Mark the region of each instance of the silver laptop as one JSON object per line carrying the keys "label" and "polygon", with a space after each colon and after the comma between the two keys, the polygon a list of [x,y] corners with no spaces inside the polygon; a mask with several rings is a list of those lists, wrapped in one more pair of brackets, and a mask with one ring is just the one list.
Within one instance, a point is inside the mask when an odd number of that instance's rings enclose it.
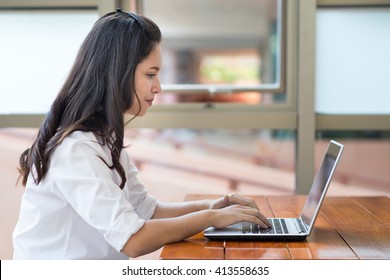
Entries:
{"label": "silver laptop", "polygon": [[257,225],[246,222],[238,223],[225,228],[218,229],[214,228],[205,229],[204,236],[210,239],[221,240],[253,240],[257,241],[268,240],[304,240],[311,232],[330,183],[338,162],[343,150],[343,145],[331,139],[321,164],[315,177],[303,208],[299,217],[293,218],[270,218],[269,220],[273,227],[268,229],[262,229]]}

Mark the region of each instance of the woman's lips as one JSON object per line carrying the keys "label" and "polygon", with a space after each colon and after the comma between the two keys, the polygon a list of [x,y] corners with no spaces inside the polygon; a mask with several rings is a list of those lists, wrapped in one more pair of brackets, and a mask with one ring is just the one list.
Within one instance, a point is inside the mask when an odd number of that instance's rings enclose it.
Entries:
{"label": "woman's lips", "polygon": [[150,106],[152,106],[154,99],[150,99],[145,101],[147,102]]}

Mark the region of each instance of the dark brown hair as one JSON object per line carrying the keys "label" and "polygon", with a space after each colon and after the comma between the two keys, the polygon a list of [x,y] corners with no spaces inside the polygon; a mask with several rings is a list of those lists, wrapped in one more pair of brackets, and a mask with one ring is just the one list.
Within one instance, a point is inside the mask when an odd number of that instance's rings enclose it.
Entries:
{"label": "dark brown hair", "polygon": [[90,131],[99,137],[103,145],[107,145],[111,151],[112,166],[105,162],[108,167],[117,171],[122,180],[120,187],[122,189],[126,181],[125,173],[119,159],[123,148],[124,126],[123,114],[128,111],[134,102],[140,102],[134,88],[135,71],[138,64],[144,60],[161,40],[161,33],[157,25],[146,17],[117,10],[103,16],[96,22],[84,41],[79,51],[72,69],[39,130],[36,139],[30,148],[23,152],[20,158],[20,173],[25,187],[30,171],[36,185],[44,178],[48,170],[50,155],[66,136],[75,131]]}

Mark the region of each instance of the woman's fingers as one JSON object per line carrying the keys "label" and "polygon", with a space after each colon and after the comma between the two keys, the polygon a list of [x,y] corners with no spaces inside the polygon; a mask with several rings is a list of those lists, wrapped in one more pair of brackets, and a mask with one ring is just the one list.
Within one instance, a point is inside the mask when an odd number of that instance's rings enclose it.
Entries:
{"label": "woman's fingers", "polygon": [[264,215],[260,212],[259,211],[257,216],[256,216],[259,220],[260,222],[261,220],[261,223],[257,223],[261,226],[263,225],[265,228],[269,228],[273,226],[272,225]]}
{"label": "woman's fingers", "polygon": [[218,223],[220,225],[227,223],[226,225],[230,225],[234,223],[245,221],[258,224],[261,228],[267,228],[272,227],[267,218],[260,212],[258,207],[254,200],[249,198],[238,195],[239,194],[232,193],[216,200],[211,204],[210,209],[219,209],[224,216]]}
{"label": "woman's fingers", "polygon": [[258,224],[262,227],[265,228],[273,227],[272,226],[268,220],[259,210],[252,207],[240,205],[234,205],[230,207],[235,211],[236,211],[242,215],[240,221],[246,221]]}
{"label": "woman's fingers", "polygon": [[257,209],[259,209],[255,201],[252,199],[245,197],[239,195],[235,193],[233,193],[229,195],[228,194],[229,202],[231,205],[235,204],[239,204],[245,206],[251,207]]}
{"label": "woman's fingers", "polygon": [[266,217],[259,211],[252,208],[249,209],[256,212],[254,212],[250,213],[250,216],[255,218],[254,219],[253,221],[251,218],[251,222],[253,222],[260,225],[261,227],[266,228],[272,227],[272,226]]}
{"label": "woman's fingers", "polygon": [[218,209],[226,207],[230,205],[229,202],[229,196],[227,195],[223,196],[225,197],[221,197],[217,199],[212,201],[210,205],[210,209]]}

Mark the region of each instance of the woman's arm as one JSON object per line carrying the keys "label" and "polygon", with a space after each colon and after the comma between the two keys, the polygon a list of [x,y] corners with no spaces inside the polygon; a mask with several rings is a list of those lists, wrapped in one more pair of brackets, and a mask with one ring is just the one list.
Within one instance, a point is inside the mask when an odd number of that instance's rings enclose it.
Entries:
{"label": "woman's arm", "polygon": [[207,210],[206,210],[196,212],[173,218],[159,219],[154,219],[146,221],[143,227],[129,239],[122,250],[122,253],[134,258],[154,251],[160,248],[165,244],[180,241],[199,232],[204,228],[206,228],[212,214]]}
{"label": "woman's arm", "polygon": [[262,227],[266,228],[270,226],[265,216],[261,214],[257,208],[237,204],[219,209],[213,209],[201,210],[176,217],[170,218],[153,219],[145,222],[144,226],[136,233],[130,237],[122,250],[123,253],[130,257],[137,257],[154,251],[166,244],[183,240],[209,227],[221,228],[239,222],[246,221],[258,224]]}
{"label": "woman's arm", "polygon": [[158,202],[152,219],[171,218],[176,217],[195,212],[203,210],[210,209],[212,203],[211,200],[198,200],[200,201],[177,202]]}
{"label": "woman's arm", "polygon": [[237,204],[254,208],[259,209],[255,202],[251,199],[246,197],[241,196],[235,193],[221,197],[217,199],[201,200],[197,201],[179,202],[176,203],[172,202],[158,202],[155,212],[152,219],[167,218],[182,216],[183,215],[194,212],[209,209],[218,209]]}

